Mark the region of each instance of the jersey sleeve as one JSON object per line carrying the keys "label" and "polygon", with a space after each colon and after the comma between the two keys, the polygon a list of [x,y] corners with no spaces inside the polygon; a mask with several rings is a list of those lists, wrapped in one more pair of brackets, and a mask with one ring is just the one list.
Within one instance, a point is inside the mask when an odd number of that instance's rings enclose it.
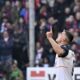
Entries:
{"label": "jersey sleeve", "polygon": [[67,46],[61,46],[61,47],[64,51],[64,53],[58,56],[61,57],[66,57],[68,55],[69,49]]}

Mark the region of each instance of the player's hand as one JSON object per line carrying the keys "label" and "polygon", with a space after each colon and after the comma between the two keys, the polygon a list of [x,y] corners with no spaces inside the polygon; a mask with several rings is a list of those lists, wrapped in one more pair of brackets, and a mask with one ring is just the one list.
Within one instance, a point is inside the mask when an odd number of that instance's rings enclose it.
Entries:
{"label": "player's hand", "polygon": [[50,32],[49,30],[46,34],[47,38],[51,38],[53,34],[52,32],[52,28],[51,27]]}

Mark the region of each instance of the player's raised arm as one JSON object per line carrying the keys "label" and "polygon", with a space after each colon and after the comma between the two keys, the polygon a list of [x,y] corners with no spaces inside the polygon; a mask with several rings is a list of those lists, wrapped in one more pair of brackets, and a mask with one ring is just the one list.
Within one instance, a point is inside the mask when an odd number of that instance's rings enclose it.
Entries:
{"label": "player's raised arm", "polygon": [[56,42],[52,37],[52,35],[54,35],[52,32],[52,27],[49,32],[46,33],[47,38],[49,41],[53,49],[56,53],[56,54],[60,55],[64,53],[64,50],[60,47],[58,43],[56,43]]}

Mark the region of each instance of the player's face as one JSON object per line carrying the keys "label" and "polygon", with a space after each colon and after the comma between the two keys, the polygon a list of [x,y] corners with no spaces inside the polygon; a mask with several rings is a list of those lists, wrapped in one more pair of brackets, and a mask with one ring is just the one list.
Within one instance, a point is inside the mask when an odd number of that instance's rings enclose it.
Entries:
{"label": "player's face", "polygon": [[59,42],[63,42],[66,41],[66,34],[64,30],[63,32],[59,33],[57,39],[56,40],[59,44]]}

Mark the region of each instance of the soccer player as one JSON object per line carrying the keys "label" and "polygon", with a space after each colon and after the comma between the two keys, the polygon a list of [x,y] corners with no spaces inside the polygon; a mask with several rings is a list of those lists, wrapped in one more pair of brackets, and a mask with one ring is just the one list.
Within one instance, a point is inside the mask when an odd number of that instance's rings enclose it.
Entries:
{"label": "soccer player", "polygon": [[57,69],[56,74],[56,80],[72,80],[72,76],[73,62],[75,55],[74,57],[74,53],[70,48],[70,43],[72,42],[73,38],[73,36],[70,32],[66,31],[66,30],[61,33],[60,32],[56,40],[56,41],[51,37],[55,35],[54,34],[52,31],[52,28],[50,31],[46,33],[47,38],[49,41],[52,47],[56,54],[55,65],[56,71]]}

